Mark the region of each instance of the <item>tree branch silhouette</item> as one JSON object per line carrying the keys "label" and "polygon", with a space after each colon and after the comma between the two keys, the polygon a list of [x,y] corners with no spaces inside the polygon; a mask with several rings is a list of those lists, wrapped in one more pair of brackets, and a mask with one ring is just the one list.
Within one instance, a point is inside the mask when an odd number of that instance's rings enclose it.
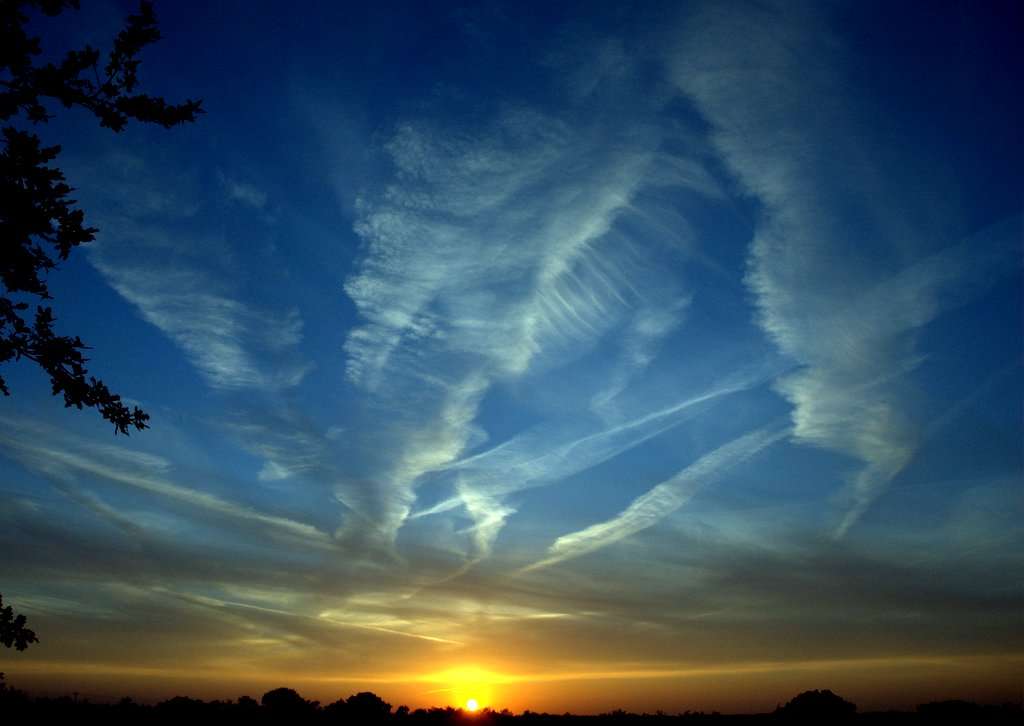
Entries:
{"label": "tree branch silhouette", "polygon": [[14,647],[21,652],[33,643],[37,643],[38,639],[34,631],[26,627],[27,618],[20,614],[15,615],[12,606],[3,607],[2,593],[0,595],[0,643],[9,648]]}
{"label": "tree branch silhouette", "polygon": [[[3,148],[0,152],[0,284],[0,364],[25,359],[34,362],[50,376],[53,395],[63,395],[65,407],[94,408],[121,433],[148,428],[149,415],[136,406],[131,409],[101,381],[89,374],[83,352],[89,348],[79,338],[55,334],[53,309],[37,304],[34,313],[29,313],[30,299],[51,300],[46,275],[69,257],[74,248],[94,240],[97,229],[87,225],[62,171],[51,165],[61,150],[59,145],[43,146],[38,136],[16,127],[18,121],[39,125],[53,118],[46,103],[58,103],[65,108],[80,107],[92,113],[102,126],[120,133],[131,120],[168,127],[195,120],[203,111],[197,99],[171,105],[162,98],[137,92],[140,51],[161,38],[152,4],[144,1],[114,39],[101,74],[99,51],[91,46],[68,51],[60,63],[32,64],[42,52],[40,39],[26,33],[29,8],[53,17],[68,9],[79,9],[77,0],[6,0],[0,4],[0,73],[9,76],[0,82],[0,122],[8,123],[2,130]],[[0,392],[11,395],[6,381],[0,375]]]}

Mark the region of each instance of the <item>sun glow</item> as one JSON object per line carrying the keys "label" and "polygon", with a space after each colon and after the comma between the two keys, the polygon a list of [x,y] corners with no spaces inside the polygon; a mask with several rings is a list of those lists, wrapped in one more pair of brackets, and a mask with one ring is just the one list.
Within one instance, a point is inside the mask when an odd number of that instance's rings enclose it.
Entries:
{"label": "sun glow", "polygon": [[461,708],[468,713],[477,712],[493,703],[495,695],[494,684],[503,680],[506,676],[484,669],[477,665],[467,665],[433,673],[426,676],[426,680],[449,686],[439,690],[449,694],[448,702],[455,707]]}

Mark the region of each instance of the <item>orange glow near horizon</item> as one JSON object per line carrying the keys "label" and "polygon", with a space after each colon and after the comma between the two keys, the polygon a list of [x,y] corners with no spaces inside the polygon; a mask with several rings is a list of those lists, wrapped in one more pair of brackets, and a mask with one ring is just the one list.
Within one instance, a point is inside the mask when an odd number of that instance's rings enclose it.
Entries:
{"label": "orange glow near horizon", "polygon": [[734,663],[693,667],[642,667],[629,669],[557,670],[510,670],[494,665],[474,664],[418,673],[322,675],[233,668],[229,677],[213,667],[181,669],[44,661],[27,654],[19,659],[0,657],[0,670],[8,671],[8,680],[18,688],[61,696],[76,691],[96,700],[112,701],[127,695],[146,701],[159,701],[180,694],[209,700],[259,694],[280,686],[296,688],[302,696],[326,703],[368,689],[393,704],[427,708],[446,705],[473,713],[470,701],[476,701],[476,713],[483,709],[548,712],[601,713],[617,708],[638,712],[661,709],[671,713],[691,709],[744,713],[763,712],[809,688],[829,688],[866,710],[893,707],[908,709],[919,703],[950,697],[998,703],[1012,697],[1016,684],[1012,674],[1021,672],[1024,655],[932,656]]}
{"label": "orange glow near horizon", "polygon": [[494,685],[502,680],[502,675],[484,669],[477,665],[470,665],[450,669],[426,676],[428,679],[447,684],[448,688],[442,689],[450,693],[451,702],[457,707],[462,708],[469,712],[473,712],[493,702],[494,694]]}

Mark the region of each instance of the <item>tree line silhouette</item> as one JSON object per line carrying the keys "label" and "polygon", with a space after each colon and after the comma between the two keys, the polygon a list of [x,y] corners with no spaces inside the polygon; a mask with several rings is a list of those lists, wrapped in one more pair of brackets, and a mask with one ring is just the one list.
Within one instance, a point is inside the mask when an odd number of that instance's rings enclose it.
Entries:
{"label": "tree line silhouette", "polygon": [[293,689],[281,687],[264,693],[259,701],[246,695],[234,700],[205,701],[180,695],[153,705],[141,704],[127,697],[115,703],[96,703],[77,697],[34,697],[5,683],[0,673],[0,723],[86,723],[191,726],[202,724],[253,726],[276,724],[322,726],[589,726],[659,726],[711,724],[869,724],[885,725],[918,724],[924,726],[955,724],[959,726],[1018,724],[1024,722],[1024,711],[1019,704],[987,706],[964,701],[947,701],[924,704],[911,712],[894,711],[858,713],[855,705],[828,690],[805,691],[770,713],[735,715],[699,712],[638,714],[618,710],[600,715],[547,714],[525,711],[520,714],[486,708],[474,713],[451,707],[410,710],[406,705],[395,708],[372,692],[361,692],[326,705],[305,699]]}

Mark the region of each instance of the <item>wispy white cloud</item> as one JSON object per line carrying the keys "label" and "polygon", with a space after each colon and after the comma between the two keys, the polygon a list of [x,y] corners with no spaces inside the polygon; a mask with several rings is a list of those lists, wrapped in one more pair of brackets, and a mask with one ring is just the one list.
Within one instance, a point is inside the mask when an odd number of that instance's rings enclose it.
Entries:
{"label": "wispy white cloud", "polygon": [[360,483],[342,482],[336,489],[336,496],[355,516],[344,522],[337,535],[343,538],[358,538],[366,545],[387,549],[391,546],[398,531],[408,516],[415,500],[415,484],[422,474],[437,469],[457,457],[470,442],[474,429],[473,422],[480,399],[486,390],[488,383],[483,377],[470,375],[458,384],[445,388],[438,408],[422,423],[403,430],[395,457],[381,473],[375,487],[369,491]]}
{"label": "wispy white cloud", "polygon": [[805,367],[781,380],[777,389],[792,403],[796,440],[853,456],[863,464],[850,484],[850,503],[836,531],[841,536],[913,457],[919,435],[906,375],[920,363],[914,333],[984,279],[1012,262],[1009,229],[957,245],[949,202],[926,197],[906,169],[880,168],[863,148],[875,138],[846,111],[847,96],[858,91],[842,74],[843,51],[829,34],[824,8],[792,4],[706,5],[683,25],[687,29],[672,52],[673,78],[712,125],[712,143],[749,193],[760,201],[764,208],[750,249],[747,283],[756,296],[761,326],[785,354]]}
{"label": "wispy white cloud", "polygon": [[277,481],[290,478],[293,474],[291,470],[273,460],[267,460],[259,471],[257,476],[260,481]]}
{"label": "wispy white cloud", "polygon": [[93,492],[83,489],[69,481],[61,482],[56,480],[55,485],[67,496],[72,500],[80,504],[97,515],[102,519],[109,522],[124,531],[132,535],[139,535],[142,531],[141,524],[104,501]]}
{"label": "wispy white cloud", "polygon": [[335,475],[332,469],[326,438],[318,431],[294,408],[285,406],[269,409],[239,406],[231,420],[219,422],[219,426],[249,452],[261,458],[264,462],[256,477],[263,482],[277,482],[300,476],[329,480]]}
{"label": "wispy white cloud", "polygon": [[508,516],[516,512],[504,502],[509,495],[528,489],[552,484],[612,459],[708,410],[709,406],[727,396],[746,390],[765,379],[754,375],[722,382],[717,386],[664,408],[648,412],[612,426],[598,428],[592,423],[587,425],[559,423],[539,426],[491,449],[445,466],[440,473],[455,479],[455,495],[413,515],[415,518],[441,513],[463,505],[476,522],[473,535],[477,558],[487,557]]}
{"label": "wispy white cloud", "polygon": [[706,454],[668,479],[660,483],[639,497],[614,518],[558,538],[549,549],[549,556],[523,569],[529,571],[549,566],[596,551],[650,527],[681,507],[701,488],[721,476],[732,467],[756,455],[765,448],[789,435],[790,431],[784,427],[766,427],[742,436]]}
{"label": "wispy white cloud", "polygon": [[[631,351],[623,356],[622,381],[628,379],[627,367],[643,366],[656,338],[673,329],[682,294],[679,281],[658,268],[658,260],[681,253],[675,236],[637,241],[615,229],[618,219],[640,214],[635,199],[640,189],[672,185],[701,194],[715,194],[718,188],[697,161],[672,156],[660,148],[664,137],[641,124],[583,129],[527,108],[508,108],[485,131],[461,134],[423,124],[401,126],[388,146],[396,168],[396,180],[380,194],[361,200],[357,228],[366,245],[366,254],[345,286],[364,322],[349,333],[346,345],[348,378],[400,411],[402,432],[395,461],[382,475],[381,533],[391,538],[411,511],[417,479],[455,460],[485,436],[474,421],[479,403],[494,384],[573,360],[633,315],[636,331]],[[492,514],[503,507],[470,495],[477,537],[490,540],[503,519]],[[403,408],[411,390],[422,404],[416,412]],[[659,308],[672,320],[655,320]]]}
{"label": "wispy white cloud", "polygon": [[[28,469],[53,479],[65,489],[80,477],[89,477],[157,495],[205,512],[239,522],[252,524],[280,537],[318,547],[330,546],[331,538],[313,526],[284,517],[265,513],[251,507],[231,501],[203,490],[180,485],[170,478],[171,463],[161,457],[113,446],[96,444],[46,426],[0,419],[0,448]],[[114,512],[94,498],[87,503],[91,509],[109,514]]]}
{"label": "wispy white cloud", "polygon": [[302,319],[295,308],[284,313],[265,312],[219,291],[221,287],[210,275],[196,268],[177,264],[147,264],[108,253],[104,248],[99,248],[99,253],[93,256],[93,262],[120,295],[137,307],[143,318],[158,328],[180,346],[210,386],[221,389],[261,388],[278,389],[296,386],[310,370],[310,365],[297,360],[293,351],[302,338]]}
{"label": "wispy white cloud", "polygon": [[266,205],[268,196],[265,191],[252,184],[235,179],[221,174],[220,178],[228,198],[232,200],[256,209],[263,209]]}
{"label": "wispy white cloud", "polygon": [[686,310],[692,301],[692,297],[682,297],[663,307],[641,308],[634,314],[622,336],[620,358],[608,377],[606,386],[591,398],[591,410],[603,416],[615,415],[614,399],[625,390],[633,378],[643,372],[652,362],[663,339],[683,322]]}
{"label": "wispy white cloud", "polygon": [[[89,248],[89,259],[116,292],[137,308],[140,315],[178,345],[210,386],[219,389],[282,389],[297,386],[312,367],[300,359],[297,349],[302,339],[303,320],[296,306],[270,308],[262,302],[241,284],[258,265],[266,264],[265,256],[251,254],[252,240],[247,240],[241,255],[231,241],[210,233],[208,226],[198,226],[197,212],[205,210],[197,180],[187,172],[172,170],[156,159],[137,155],[109,154],[83,165],[81,170],[103,181],[89,187],[87,200],[101,231]],[[254,186],[218,174],[226,197],[250,206],[263,207],[266,195]],[[265,269],[253,276],[264,281],[269,277]]]}
{"label": "wispy white cloud", "polygon": [[358,230],[370,247],[359,272],[345,284],[366,323],[352,332],[347,343],[350,377],[370,387],[389,365],[400,370],[408,361],[391,359],[404,340],[420,348],[434,343],[445,353],[479,356],[499,374],[522,374],[537,355],[566,342],[586,340],[606,325],[599,316],[623,304],[627,286],[603,252],[592,249],[627,205],[651,161],[651,150],[625,147],[600,154],[597,138],[581,139],[563,122],[523,110],[506,113],[489,133],[476,138],[446,138],[443,133],[403,126],[390,146],[400,178],[378,202],[365,202]]}

